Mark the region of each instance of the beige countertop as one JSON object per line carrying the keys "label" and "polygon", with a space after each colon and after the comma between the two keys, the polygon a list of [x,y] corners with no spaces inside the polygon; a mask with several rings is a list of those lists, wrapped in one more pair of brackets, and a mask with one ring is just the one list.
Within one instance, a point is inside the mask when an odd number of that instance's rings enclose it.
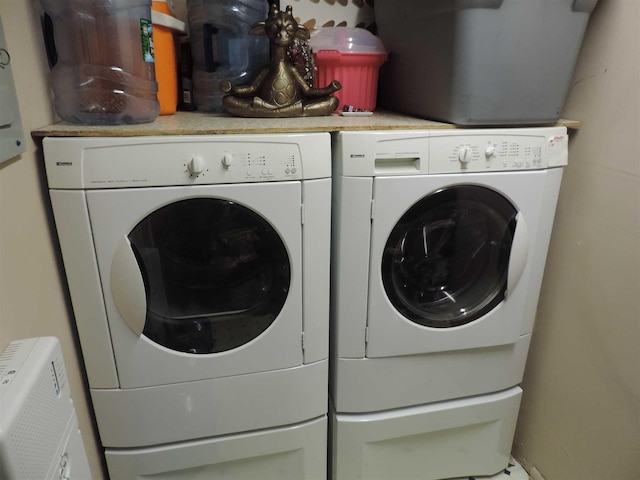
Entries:
{"label": "beige countertop", "polygon": [[[33,138],[52,136],[67,136],[106,137],[171,135],[200,135],[223,134],[324,132],[370,130],[435,129],[465,128],[446,123],[437,122],[385,111],[376,111],[369,117],[347,117],[339,115],[274,119],[264,118],[245,118],[235,117],[224,114],[214,114],[194,112],[178,112],[173,115],[159,116],[154,122],[135,125],[101,126],[89,126],[60,122],[32,131]],[[581,125],[578,121],[559,120],[555,125],[576,129]]]}

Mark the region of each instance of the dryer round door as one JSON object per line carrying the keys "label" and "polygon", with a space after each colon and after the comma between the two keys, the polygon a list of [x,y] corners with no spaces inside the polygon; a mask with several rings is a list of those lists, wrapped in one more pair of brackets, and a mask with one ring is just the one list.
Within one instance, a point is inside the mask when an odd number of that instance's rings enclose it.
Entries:
{"label": "dryer round door", "polygon": [[421,199],[406,212],[392,229],[385,246],[381,265],[384,288],[388,298],[397,310],[409,320],[423,326],[439,328],[453,327],[472,322],[490,311],[503,300],[506,288],[509,259],[515,231],[517,210],[505,197],[488,188],[472,185],[458,185],[442,189]]}
{"label": "dryer round door", "polygon": [[300,206],[301,186],[299,182],[281,182],[270,184],[242,184],[89,191],[87,197],[113,348],[121,387],[127,388],[223,377],[291,367],[302,364],[302,259]]}
{"label": "dryer round door", "polygon": [[518,171],[499,174],[477,174],[400,177],[375,177],[373,187],[374,212],[371,230],[367,324],[366,357],[381,357],[487,347],[516,343],[520,337],[531,313],[527,285],[532,270],[530,248],[536,235],[545,175],[535,173],[524,175]]}
{"label": "dryer round door", "polygon": [[291,279],[291,264],[284,243],[272,225],[249,208],[229,200],[217,198],[190,198],[166,205],[141,220],[127,237],[135,256],[144,282],[147,304],[143,333],[149,339],[169,349],[194,354],[204,354],[222,352],[242,346],[260,336],[275,320],[285,303]]}

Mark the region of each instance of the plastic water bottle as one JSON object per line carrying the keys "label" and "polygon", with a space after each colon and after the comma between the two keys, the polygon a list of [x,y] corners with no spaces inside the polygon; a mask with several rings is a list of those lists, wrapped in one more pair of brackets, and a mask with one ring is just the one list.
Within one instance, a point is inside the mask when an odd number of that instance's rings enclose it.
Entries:
{"label": "plastic water bottle", "polygon": [[46,46],[51,69],[56,111],[61,118],[69,122],[93,125],[108,125],[145,123],[153,121],[159,115],[158,89],[155,76],[151,14],[151,0],[40,0],[45,14],[44,29]]}
{"label": "plastic water bottle", "polygon": [[193,59],[193,85],[196,108],[200,111],[209,112],[223,112],[221,100],[224,93],[220,91],[219,85],[222,80],[230,80],[233,86],[250,84],[261,68],[269,62],[269,44],[266,36],[253,36],[248,33],[254,23],[265,20],[268,13],[268,2],[264,0],[187,0],[188,21]]}

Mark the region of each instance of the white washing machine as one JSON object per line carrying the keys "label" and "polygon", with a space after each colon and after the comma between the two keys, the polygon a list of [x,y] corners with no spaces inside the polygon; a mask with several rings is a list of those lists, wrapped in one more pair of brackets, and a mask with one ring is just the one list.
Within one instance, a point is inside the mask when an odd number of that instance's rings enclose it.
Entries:
{"label": "white washing machine", "polygon": [[320,478],[326,473],[326,449],[317,447],[326,442],[327,408],[331,167],[330,134],[179,136],[112,138],[45,138],[43,144],[51,200],[98,426],[110,473],[115,478],[182,478],[196,473],[203,478],[225,471],[225,478],[293,478]]}
{"label": "white washing machine", "polygon": [[332,371],[330,383],[332,406],[334,479],[381,478],[410,479],[430,479],[493,474],[507,466],[521,395],[519,386],[525,365],[563,168],[567,164],[568,138],[565,127],[366,132],[341,132],[335,140],[332,281]]}

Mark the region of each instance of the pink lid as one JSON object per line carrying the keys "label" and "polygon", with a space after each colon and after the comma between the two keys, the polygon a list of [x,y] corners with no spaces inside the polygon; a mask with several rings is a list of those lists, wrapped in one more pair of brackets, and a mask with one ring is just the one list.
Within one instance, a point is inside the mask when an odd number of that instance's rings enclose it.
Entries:
{"label": "pink lid", "polygon": [[324,27],[315,30],[311,33],[311,37],[309,43],[312,49],[316,52],[327,50],[338,51],[344,53],[370,53],[375,54],[386,53],[381,40],[366,29],[350,27]]}

